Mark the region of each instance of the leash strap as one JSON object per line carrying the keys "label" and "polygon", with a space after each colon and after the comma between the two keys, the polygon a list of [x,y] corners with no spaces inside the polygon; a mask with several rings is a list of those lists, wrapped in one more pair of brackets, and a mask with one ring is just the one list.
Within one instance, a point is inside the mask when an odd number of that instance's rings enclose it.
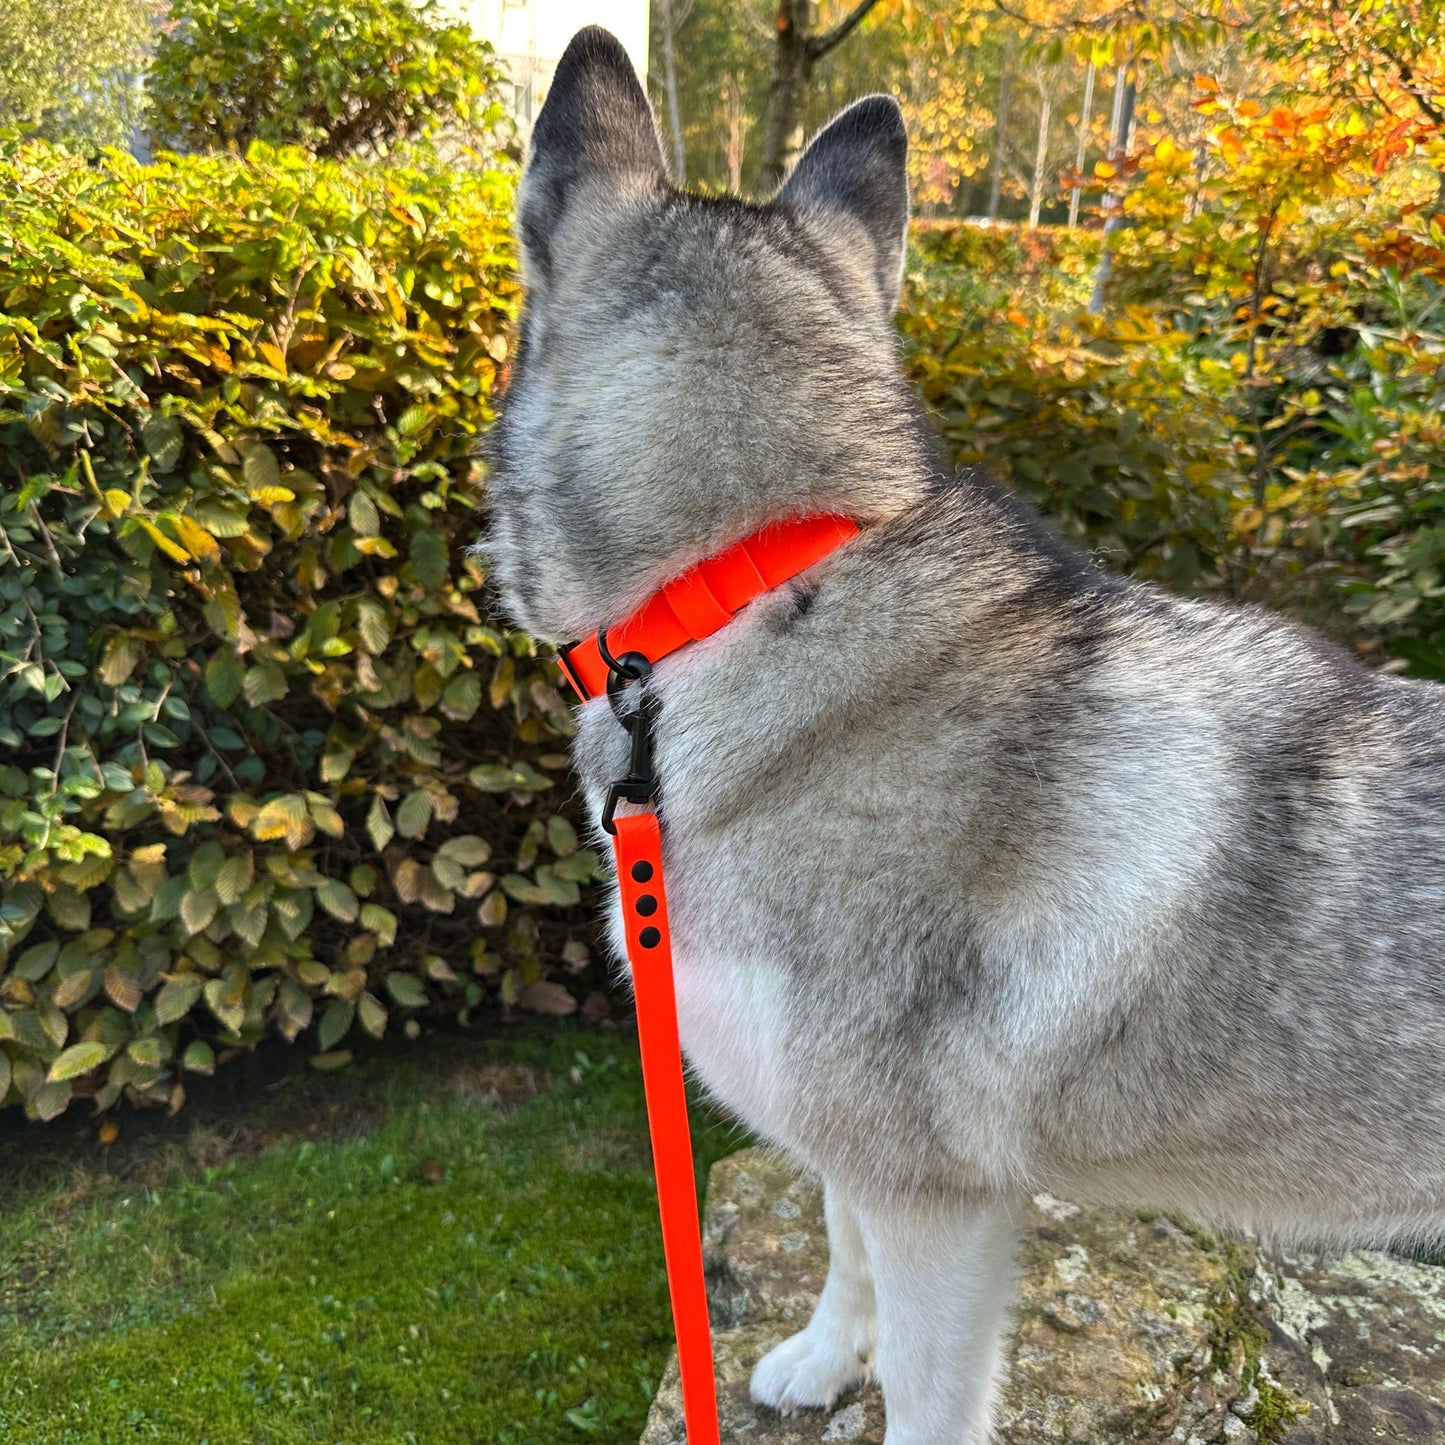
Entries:
{"label": "leash strap", "polygon": [[[583,702],[605,692],[614,715],[632,740],[628,773],[608,787],[600,824],[612,836],[628,959],[632,970],[643,1077],[658,1194],[665,1262],[678,1350],[687,1445],[719,1445],[720,1435],[699,1215],[680,1040],[657,803],[658,783],[651,756],[659,702],[647,685],[654,662],[723,628],[748,602],[806,570],[855,535],[860,527],[851,517],[806,516],[774,523],[673,579],[622,623],[563,649],[558,664]],[[620,802],[646,811],[616,814]]]}
{"label": "leash strap", "polygon": [[681,1055],[659,822],[654,810],[614,817],[614,851],[629,961],[632,968],[645,1094],[657,1184],[665,1262],[678,1350],[687,1445],[720,1445],[711,1337],[688,1112]]}

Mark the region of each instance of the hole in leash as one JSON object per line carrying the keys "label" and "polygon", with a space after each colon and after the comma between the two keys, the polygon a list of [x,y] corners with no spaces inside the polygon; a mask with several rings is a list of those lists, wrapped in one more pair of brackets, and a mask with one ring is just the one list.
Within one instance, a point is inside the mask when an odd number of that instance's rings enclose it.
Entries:
{"label": "hole in leash", "polygon": [[661,940],[660,931],[655,927],[647,927],[640,932],[639,941],[642,947],[650,949],[656,947]]}
{"label": "hole in leash", "polygon": [[635,882],[646,883],[650,881],[655,873],[653,867],[648,861],[640,861],[633,864],[631,870],[631,876]]}
{"label": "hole in leash", "polygon": [[643,894],[637,900],[635,905],[637,913],[647,918],[657,911],[657,899],[652,894]]}

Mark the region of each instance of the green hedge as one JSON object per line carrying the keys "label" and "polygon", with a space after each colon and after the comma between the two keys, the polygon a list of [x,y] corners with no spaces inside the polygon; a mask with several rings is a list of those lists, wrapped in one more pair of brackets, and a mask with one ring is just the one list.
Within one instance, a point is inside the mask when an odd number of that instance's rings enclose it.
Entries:
{"label": "green hedge", "polygon": [[249,157],[166,158],[146,168],[114,153],[91,165],[34,144],[0,156],[0,1097],[48,1119],[77,1097],[181,1102],[183,1070],[210,1071],[217,1049],[249,1045],[269,1030],[310,1037],[329,1063],[353,1026],[375,1035],[433,1000],[463,1011],[492,996],[559,1011],[574,1005],[543,973],[585,961],[586,913],[576,905],[599,866],[563,812],[567,711],[531,640],[488,622],[475,540],[480,476],[472,454],[506,350],[517,295],[510,246],[512,176],[499,171],[357,169],[257,147]]}
{"label": "green hedge", "polygon": [[[1141,224],[1118,233],[1110,303],[1101,317],[1085,313],[1100,238],[1077,232],[952,224],[915,231],[901,324],[910,369],[957,463],[988,465],[1051,515],[1065,534],[1113,566],[1171,585],[1281,606],[1361,650],[1419,675],[1445,679],[1445,369],[1445,218],[1416,211],[1366,233],[1327,214],[1288,236],[1290,264],[1277,279],[1279,321],[1251,328],[1237,319],[1253,305],[1248,250],[1232,270],[1216,256],[1217,217],[1199,217],[1166,258],[1158,232]],[[1307,293],[1292,278],[1312,266],[1329,280]],[[1251,377],[1250,364],[1268,352],[1268,375]]]}
{"label": "green hedge", "polygon": [[957,464],[991,467],[1054,518],[1064,533],[1113,565],[1183,588],[1219,583],[1230,564],[1231,507],[1241,483],[1241,458],[1228,399],[1235,383],[1227,368],[1200,367],[1188,332],[1141,306],[1096,319],[1085,313],[1102,244],[1098,232],[1005,225],[984,227],[955,222],[915,225],[901,323],[908,366]]}

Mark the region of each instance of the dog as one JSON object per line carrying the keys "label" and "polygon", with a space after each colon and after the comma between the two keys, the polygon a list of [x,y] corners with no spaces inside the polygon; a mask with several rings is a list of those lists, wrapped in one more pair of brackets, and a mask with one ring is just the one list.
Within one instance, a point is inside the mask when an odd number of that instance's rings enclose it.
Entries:
{"label": "dog", "polygon": [[[526,294],[514,375],[492,438],[487,548],[504,607],[536,637],[564,643],[621,620],[672,577],[772,521],[840,512],[861,524],[855,539],[654,668],[655,742],[682,1039],[690,1066],[727,1108],[823,1178],[830,1253],[828,1281],[808,1326],[762,1358],[751,1381],[755,1400],[783,1411],[825,1406],[875,1372],[884,1390],[888,1445],[983,1445],[994,1406],[1022,1203],[1033,1193],[1164,1209],[1277,1240],[1345,1243],[1440,1237],[1445,1172],[1445,690],[1368,671],[1344,651],[1267,612],[1179,598],[1100,570],[978,471],[950,474],[899,369],[894,331],[908,220],[905,125],[891,97],[860,99],[820,132],[767,204],[686,194],[669,186],[651,109],[620,44],[594,27],[572,41],[535,126],[517,205]],[[625,735],[601,699],[581,708],[574,756],[594,819],[628,759]]]}

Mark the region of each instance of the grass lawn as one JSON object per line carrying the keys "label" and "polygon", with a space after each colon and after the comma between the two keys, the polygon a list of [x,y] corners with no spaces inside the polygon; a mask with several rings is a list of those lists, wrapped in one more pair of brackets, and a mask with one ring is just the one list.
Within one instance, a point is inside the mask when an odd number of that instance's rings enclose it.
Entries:
{"label": "grass lawn", "polygon": [[[174,1121],[124,1114],[118,1143],[100,1146],[93,1118],[0,1128],[0,1440],[35,1445],[168,1441],[173,1445],[381,1445],[518,1445],[522,1442],[635,1441],[671,1342],[634,1038],[624,1032],[556,1025],[490,1039],[441,1037],[373,1050],[340,1075],[316,1075],[297,1052],[231,1065]],[[736,1131],[705,1110],[694,1114],[700,1169],[739,1143]]]}

